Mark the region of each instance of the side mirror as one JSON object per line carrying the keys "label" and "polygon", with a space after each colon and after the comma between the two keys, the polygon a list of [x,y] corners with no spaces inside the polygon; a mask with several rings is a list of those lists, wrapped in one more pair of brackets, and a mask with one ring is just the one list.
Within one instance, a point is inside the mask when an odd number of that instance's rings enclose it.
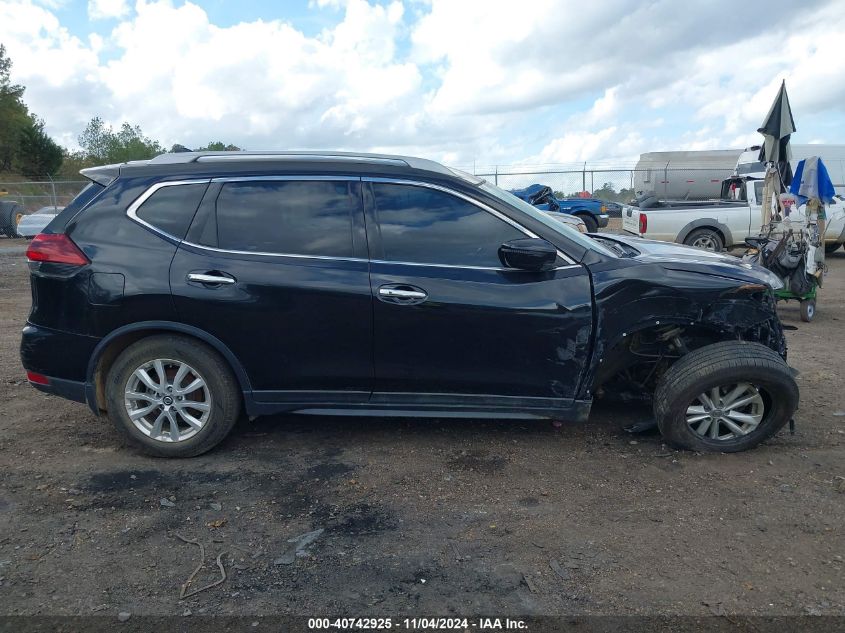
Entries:
{"label": "side mirror", "polygon": [[498,252],[501,261],[506,267],[529,271],[541,271],[550,269],[554,266],[557,256],[557,249],[549,242],[540,238],[522,238],[508,241],[501,245]]}

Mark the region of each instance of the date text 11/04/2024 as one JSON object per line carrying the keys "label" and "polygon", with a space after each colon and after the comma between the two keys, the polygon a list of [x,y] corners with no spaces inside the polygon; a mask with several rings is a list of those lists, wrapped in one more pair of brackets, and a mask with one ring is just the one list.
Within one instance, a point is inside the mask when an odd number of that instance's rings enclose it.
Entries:
{"label": "date text 11/04/2024", "polygon": [[384,618],[308,618],[308,630],[364,630],[368,629],[377,630],[397,629],[412,630],[468,630],[472,629],[482,631],[507,630],[524,630],[528,628],[528,624],[523,620],[519,619],[486,617],[474,619],[464,618],[427,618],[423,617],[398,619]]}

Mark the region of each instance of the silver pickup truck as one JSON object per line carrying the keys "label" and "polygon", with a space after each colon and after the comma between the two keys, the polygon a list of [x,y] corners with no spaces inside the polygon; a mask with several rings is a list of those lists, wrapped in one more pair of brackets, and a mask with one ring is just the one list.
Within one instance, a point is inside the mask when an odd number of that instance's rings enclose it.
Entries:
{"label": "silver pickup truck", "polygon": [[[745,238],[758,235],[761,225],[761,201],[764,181],[751,177],[734,177],[723,182],[723,195],[721,199],[710,201],[658,201],[654,199],[641,202],[641,206],[622,205],[622,226],[624,231],[642,237],[654,240],[680,243],[716,252],[735,246],[744,244]],[[827,222],[825,234],[825,250],[833,253],[845,240],[845,199],[838,197],[827,209]],[[797,208],[797,220],[803,220],[804,206]]]}

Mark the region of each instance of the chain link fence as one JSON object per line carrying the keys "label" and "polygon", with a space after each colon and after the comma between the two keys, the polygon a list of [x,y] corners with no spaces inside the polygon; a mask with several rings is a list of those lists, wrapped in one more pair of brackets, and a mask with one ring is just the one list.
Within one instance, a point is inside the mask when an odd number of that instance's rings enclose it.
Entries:
{"label": "chain link fence", "polygon": [[66,206],[88,182],[87,180],[63,181],[18,181],[0,182],[0,201],[14,201],[19,203],[25,208],[27,213],[33,213],[45,207],[54,208],[60,208]]}

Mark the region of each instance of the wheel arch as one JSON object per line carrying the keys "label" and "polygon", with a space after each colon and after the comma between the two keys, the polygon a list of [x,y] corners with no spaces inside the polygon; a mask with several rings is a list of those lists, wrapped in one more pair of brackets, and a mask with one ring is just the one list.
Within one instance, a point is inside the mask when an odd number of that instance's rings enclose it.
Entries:
{"label": "wheel arch", "polygon": [[248,375],[235,355],[222,341],[201,329],[181,323],[166,321],[143,321],[124,326],[111,332],[98,343],[89,360],[86,372],[86,401],[96,416],[105,410],[105,377],[116,357],[130,345],[144,338],[159,334],[179,334],[199,340],[221,354],[234,373],[245,399],[250,395],[252,390]]}
{"label": "wheel arch", "polygon": [[730,248],[734,243],[733,237],[732,233],[728,227],[714,218],[701,218],[689,222],[679,233],[675,243],[683,244],[690,233],[697,229],[705,228],[713,230],[720,234],[725,248]]}

